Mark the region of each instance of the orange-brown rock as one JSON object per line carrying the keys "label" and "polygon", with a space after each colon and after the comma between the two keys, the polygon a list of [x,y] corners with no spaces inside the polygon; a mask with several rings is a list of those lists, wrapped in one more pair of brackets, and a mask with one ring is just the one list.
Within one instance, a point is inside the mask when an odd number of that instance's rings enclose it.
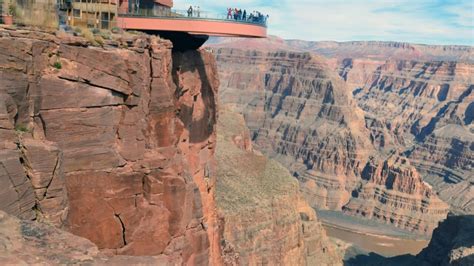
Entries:
{"label": "orange-brown rock", "polygon": [[173,54],[170,42],[146,35],[125,35],[130,48],[102,47],[87,47],[87,42],[72,41],[70,37],[26,30],[1,30],[0,51],[0,130],[2,137],[0,156],[0,182],[4,182],[0,195],[1,209],[26,219],[45,218],[63,226],[73,233],[91,240],[101,249],[117,254],[162,256],[166,258],[177,258],[185,264],[219,264],[220,250],[214,192],[216,174],[214,156],[216,141],[215,133],[218,79],[212,55],[198,50]]}
{"label": "orange-brown rock", "polygon": [[374,145],[385,152],[392,149],[405,150],[406,155],[421,174],[424,180],[428,181],[439,194],[441,198],[451,205],[451,210],[457,213],[472,213],[474,206],[472,202],[474,195],[471,188],[473,154],[472,145],[472,87],[473,81],[472,77],[474,57],[473,48],[468,46],[446,46],[424,45],[390,42],[346,42],[348,43],[290,41],[285,43],[295,49],[302,49],[319,53],[327,57],[331,67],[336,70],[349,86],[365,113],[367,127],[371,132],[371,139]]}
{"label": "orange-brown rock", "polygon": [[336,58],[340,59],[349,58],[355,58],[367,60],[379,60],[386,61],[387,59],[425,61],[431,60],[436,61],[447,61],[470,62],[474,62],[474,50],[472,46],[453,45],[433,45],[415,44],[403,42],[379,41],[358,41],[338,42],[330,41],[312,42],[296,40],[289,40],[284,43],[294,49],[309,51],[331,58]]}
{"label": "orange-brown rock", "polygon": [[182,264],[181,258],[162,255],[156,256],[107,256],[101,253],[95,244],[86,239],[74,235],[47,224],[23,220],[17,218],[0,211],[0,259],[4,265],[69,265],[73,264],[102,265],[177,265]]}
{"label": "orange-brown rock", "polygon": [[327,68],[321,58],[306,53],[249,51],[230,49],[220,49],[216,51],[221,79],[221,92],[220,97],[222,102],[236,105],[244,115],[256,147],[268,156],[276,159],[284,165],[299,179],[305,196],[311,206],[326,209],[340,209],[349,199],[352,190],[359,178],[359,174],[366,160],[369,141],[366,136],[362,114],[345,88],[344,82]]}
{"label": "orange-brown rock", "polygon": [[409,161],[405,158],[394,155],[383,162],[369,162],[362,173],[362,178],[367,181],[352,193],[352,197],[348,204],[343,207],[343,212],[349,214],[362,216],[371,219],[375,218],[384,222],[389,223],[401,228],[426,234],[430,234],[437,226],[438,222],[446,218],[449,206],[438,198],[431,186],[424,182],[414,167],[410,165]]}
{"label": "orange-brown rock", "polygon": [[[365,73],[360,79],[349,82],[349,77],[340,72],[346,83],[332,71],[337,61],[332,60],[328,61],[310,53],[293,52],[284,50],[274,51],[283,47],[280,43],[273,45],[265,45],[259,44],[256,50],[245,50],[221,48],[215,50],[221,77],[221,102],[232,105],[244,115],[256,148],[283,164],[300,182],[301,190],[312,207],[322,209],[341,210],[349,201],[353,203],[359,199],[353,195],[354,191],[366,189],[371,197],[378,197],[373,184],[363,179],[365,165],[370,164],[369,155],[377,161],[385,161],[395,149],[402,147],[414,139],[401,134],[401,127],[394,128],[395,123],[405,126],[410,119],[408,114],[400,118],[388,113],[388,117],[369,112],[361,103],[367,98],[362,91],[365,87],[354,92],[362,111],[353,99],[354,95],[348,85],[359,83],[364,84],[375,75],[372,71],[379,68],[384,61],[380,61],[364,69],[355,70],[351,68],[346,74]],[[437,199],[435,190],[426,195],[424,189],[408,192],[401,186],[387,189],[393,194],[392,201],[376,200],[385,213],[369,216],[384,222],[403,223],[403,228],[429,234],[439,220],[446,216],[446,206],[441,202],[414,209],[412,217],[421,217],[425,211],[435,213],[428,219],[405,223],[409,217],[398,219],[396,205],[403,205],[405,199],[411,199],[411,206],[421,206],[432,197]],[[410,174],[399,174],[398,182],[421,187],[426,186],[421,178],[412,178]],[[359,200],[357,204],[351,204],[352,210],[345,213],[352,214],[374,208],[374,202]],[[388,101],[381,104],[373,100],[371,105],[382,112],[386,106],[401,106]],[[380,170],[374,178],[384,179]],[[383,91],[373,89],[373,94],[384,94]],[[457,201],[469,202],[469,198],[462,197]],[[311,50],[307,47],[302,48],[297,45],[296,50]],[[458,77],[467,78],[461,72]],[[271,44],[275,40],[263,41]],[[354,63],[348,60],[348,66]],[[457,188],[466,190],[466,186]],[[378,190],[387,191],[386,187]]]}
{"label": "orange-brown rock", "polygon": [[219,113],[217,154],[218,166],[218,176],[216,189],[217,195],[217,203],[223,226],[223,257],[226,265],[258,265],[262,264],[279,265],[340,265],[342,261],[341,257],[337,255],[333,246],[329,241],[314,211],[306,202],[299,191],[297,182],[286,169],[275,161],[267,158],[253,149],[251,145],[241,145],[250,141],[250,136],[243,117],[226,108]]}
{"label": "orange-brown rock", "polygon": [[395,148],[401,150],[405,150],[405,154],[423,176],[424,180],[428,181],[440,195],[442,199],[449,202],[453,211],[464,213],[471,213],[474,209],[472,202],[474,195],[468,188],[470,181],[473,177],[472,173],[474,158],[472,124],[472,109],[474,81],[471,74],[474,70],[473,63],[441,62],[389,61],[378,68],[355,95],[359,102],[359,106],[366,112],[366,121],[377,121],[366,123],[372,132],[371,137],[376,145],[383,149]]}
{"label": "orange-brown rock", "polygon": [[64,175],[62,169],[62,153],[55,144],[41,139],[34,140],[30,137],[29,115],[31,111],[29,105],[29,89],[33,86],[28,75],[33,73],[32,67],[39,60],[33,56],[41,43],[34,44],[26,39],[20,39],[12,45],[11,39],[0,38],[0,47],[4,52],[0,54],[0,180],[2,188],[0,192],[0,209],[24,219],[36,219],[44,216],[54,223],[60,224],[66,208],[65,204]]}

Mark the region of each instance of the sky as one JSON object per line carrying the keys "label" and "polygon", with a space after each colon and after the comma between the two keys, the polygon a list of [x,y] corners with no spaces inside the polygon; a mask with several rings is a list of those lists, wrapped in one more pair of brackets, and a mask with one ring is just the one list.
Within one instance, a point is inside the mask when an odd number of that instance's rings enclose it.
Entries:
{"label": "sky", "polygon": [[412,43],[474,45],[474,0],[315,0],[235,0],[231,1],[223,0],[174,0],[175,9],[186,9],[190,4],[194,6],[199,5],[201,10],[224,13],[227,7],[235,7],[250,10],[256,10],[270,15],[268,33],[287,39],[296,39],[314,41],[330,40],[335,41],[349,41],[372,40],[408,42]]}

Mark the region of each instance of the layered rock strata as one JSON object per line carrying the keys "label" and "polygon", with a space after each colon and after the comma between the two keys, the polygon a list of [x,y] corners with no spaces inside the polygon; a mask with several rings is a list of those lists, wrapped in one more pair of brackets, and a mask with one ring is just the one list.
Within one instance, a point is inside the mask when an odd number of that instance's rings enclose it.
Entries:
{"label": "layered rock strata", "polygon": [[278,52],[272,53],[227,49],[219,49],[216,54],[219,65],[222,87],[221,99],[223,103],[236,104],[244,114],[253,139],[258,149],[280,162],[299,178],[303,191],[311,206],[328,209],[338,209],[348,201],[351,191],[358,179],[366,158],[368,141],[364,136],[363,117],[345,90],[343,81],[326,69],[321,59],[305,53]]}
{"label": "layered rock strata", "polygon": [[345,60],[361,59],[366,61],[379,60],[383,62],[389,59],[402,60],[429,61],[439,61],[474,62],[474,49],[472,46],[454,45],[430,45],[385,41],[350,41],[346,42],[324,41],[287,40],[274,36],[269,36],[268,38],[262,39],[222,38],[213,38],[208,42],[208,46],[222,48],[232,48],[237,49],[245,47],[247,49],[271,51],[282,50],[315,53],[330,58]]}
{"label": "layered rock strata", "polygon": [[371,219],[377,219],[404,229],[416,231],[426,234],[430,234],[438,225],[438,221],[445,219],[449,208],[447,204],[440,200],[432,189],[431,186],[424,182],[414,167],[410,165],[409,161],[405,158],[394,155],[383,162],[369,162],[363,171],[362,178],[367,181],[362,184],[359,189],[353,191],[351,201],[343,207],[343,212],[352,215],[357,215]]}
{"label": "layered rock strata", "polygon": [[468,214],[473,212],[472,172],[473,156],[472,142],[473,138],[472,121],[472,91],[473,81],[472,77],[474,57],[473,48],[468,46],[435,46],[400,43],[371,42],[322,43],[288,42],[286,44],[295,48],[309,50],[319,53],[329,58],[331,68],[335,69],[346,82],[358,101],[360,106],[366,113],[366,126],[371,132],[371,139],[375,146],[385,152],[395,149],[405,151],[405,155],[439,194],[442,199],[449,203],[453,212]]}
{"label": "layered rock strata", "polygon": [[[46,216],[73,233],[91,240],[100,248],[114,254],[141,255],[160,255],[190,264],[220,263],[220,252],[217,219],[214,199],[215,169],[214,153],[215,149],[216,97],[218,82],[214,61],[210,54],[198,51],[172,54],[170,42],[146,35],[124,36],[102,48],[89,47],[85,40],[73,37],[60,37],[49,33],[2,29],[0,41],[0,131],[2,141],[0,182],[5,182],[0,195],[1,209],[29,220]],[[122,49],[111,46],[119,44],[130,48]]]}
{"label": "layered rock strata", "polygon": [[[330,69],[330,63],[319,57],[311,54],[285,51],[273,52],[251,51],[221,48],[215,51],[221,78],[221,101],[234,106],[243,114],[257,148],[267,155],[283,164],[300,182],[301,190],[312,207],[320,209],[340,210],[345,209],[347,214],[356,215],[362,213],[368,217],[391,223],[403,228],[425,234],[429,234],[439,220],[445,218],[447,206],[441,203],[434,192],[423,182],[414,169],[408,171],[402,170],[397,176],[397,182],[424,189],[409,190],[402,186],[391,186],[379,182],[376,189],[374,183],[367,180],[385,180],[389,174],[382,171],[375,171],[373,177],[366,174],[367,166],[371,164],[370,155],[377,164],[390,159],[393,149],[401,140],[391,134],[384,121],[375,116],[369,118],[356,104],[352,99],[352,93],[341,78]],[[407,215],[397,215],[398,205],[406,209]],[[362,200],[356,196],[360,195],[372,200]],[[394,172],[399,171],[398,166],[394,166]]]}
{"label": "layered rock strata", "polygon": [[242,116],[232,112],[229,108],[219,112],[217,157],[218,163],[218,179],[216,188],[218,209],[222,217],[223,231],[223,257],[226,265],[339,265],[342,261],[327,237],[314,211],[305,201],[299,191],[297,182],[284,167],[253,149],[249,133]]}
{"label": "layered rock strata", "polygon": [[355,41],[341,42],[327,41],[317,42],[294,40],[287,40],[284,44],[295,49],[310,51],[331,58],[348,58],[370,60],[383,60],[381,61],[391,60],[437,61],[474,62],[474,48],[471,46],[455,45],[431,45],[417,44],[402,42],[380,41]]}
{"label": "layered rock strata", "polygon": [[434,62],[390,61],[379,67],[361,89],[356,92],[355,96],[359,102],[359,106],[369,115],[365,117],[376,117],[379,122],[374,128],[374,124],[367,124],[371,131],[377,132],[375,139],[385,141],[384,145],[377,143],[379,148],[384,149],[394,148],[405,151],[405,155],[440,195],[444,200],[450,203],[453,211],[463,213],[472,213],[474,207],[472,203],[474,195],[469,188],[473,176],[474,160],[474,137],[472,121],[472,113],[474,80],[472,76],[474,69],[473,64],[450,62]]}
{"label": "layered rock strata", "polygon": [[[28,123],[33,119],[29,116],[35,111],[30,106],[33,100],[31,96],[36,80],[36,71],[33,67],[44,65],[48,63],[47,50],[47,42],[36,42],[30,39],[20,37],[11,39],[9,33],[1,30],[4,37],[0,38],[0,149],[0,180],[2,188],[0,192],[0,209],[24,219],[40,219],[45,218],[58,225],[64,222],[67,204],[64,186],[64,174],[63,153],[56,143],[47,140],[43,138],[33,138]],[[45,50],[46,56],[40,53]]]}

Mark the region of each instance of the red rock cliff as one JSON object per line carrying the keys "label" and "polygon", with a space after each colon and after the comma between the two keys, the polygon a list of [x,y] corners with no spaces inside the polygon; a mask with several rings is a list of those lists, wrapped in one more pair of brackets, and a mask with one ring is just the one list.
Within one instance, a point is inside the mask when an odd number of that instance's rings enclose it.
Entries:
{"label": "red rock cliff", "polygon": [[298,183],[282,165],[253,149],[250,140],[249,131],[246,126],[243,116],[226,108],[219,112],[217,157],[218,165],[218,178],[216,189],[218,210],[222,217],[223,231],[223,257],[226,265],[341,265],[342,259],[326,235],[313,209],[307,204],[299,190]]}
{"label": "red rock cliff", "polygon": [[169,42],[145,35],[135,36],[121,40],[129,49],[87,47],[85,40],[68,37],[60,38],[52,34],[19,30],[0,30],[0,131],[2,148],[0,152],[0,179],[2,189],[0,193],[0,207],[10,213],[29,219],[45,218],[63,226],[75,234],[88,238],[99,247],[117,254],[140,255],[165,255],[188,264],[220,263],[219,240],[214,199],[215,167],[214,155],[216,140],[216,97],[218,81],[213,57],[208,53],[197,51],[173,54]]}

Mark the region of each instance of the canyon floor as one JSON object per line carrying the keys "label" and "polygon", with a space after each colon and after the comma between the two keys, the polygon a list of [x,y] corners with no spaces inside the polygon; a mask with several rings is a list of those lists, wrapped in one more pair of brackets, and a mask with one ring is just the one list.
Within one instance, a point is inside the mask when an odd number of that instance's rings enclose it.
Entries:
{"label": "canyon floor", "polygon": [[[329,237],[338,239],[353,245],[355,249],[359,249],[363,252],[373,252],[385,257],[392,257],[407,254],[416,255],[429,244],[429,238],[423,235],[418,235],[414,233],[400,229],[392,225],[382,224],[375,221],[352,216],[348,216],[336,211],[317,211],[318,216]],[[351,251],[347,251],[346,260],[354,256]]]}

